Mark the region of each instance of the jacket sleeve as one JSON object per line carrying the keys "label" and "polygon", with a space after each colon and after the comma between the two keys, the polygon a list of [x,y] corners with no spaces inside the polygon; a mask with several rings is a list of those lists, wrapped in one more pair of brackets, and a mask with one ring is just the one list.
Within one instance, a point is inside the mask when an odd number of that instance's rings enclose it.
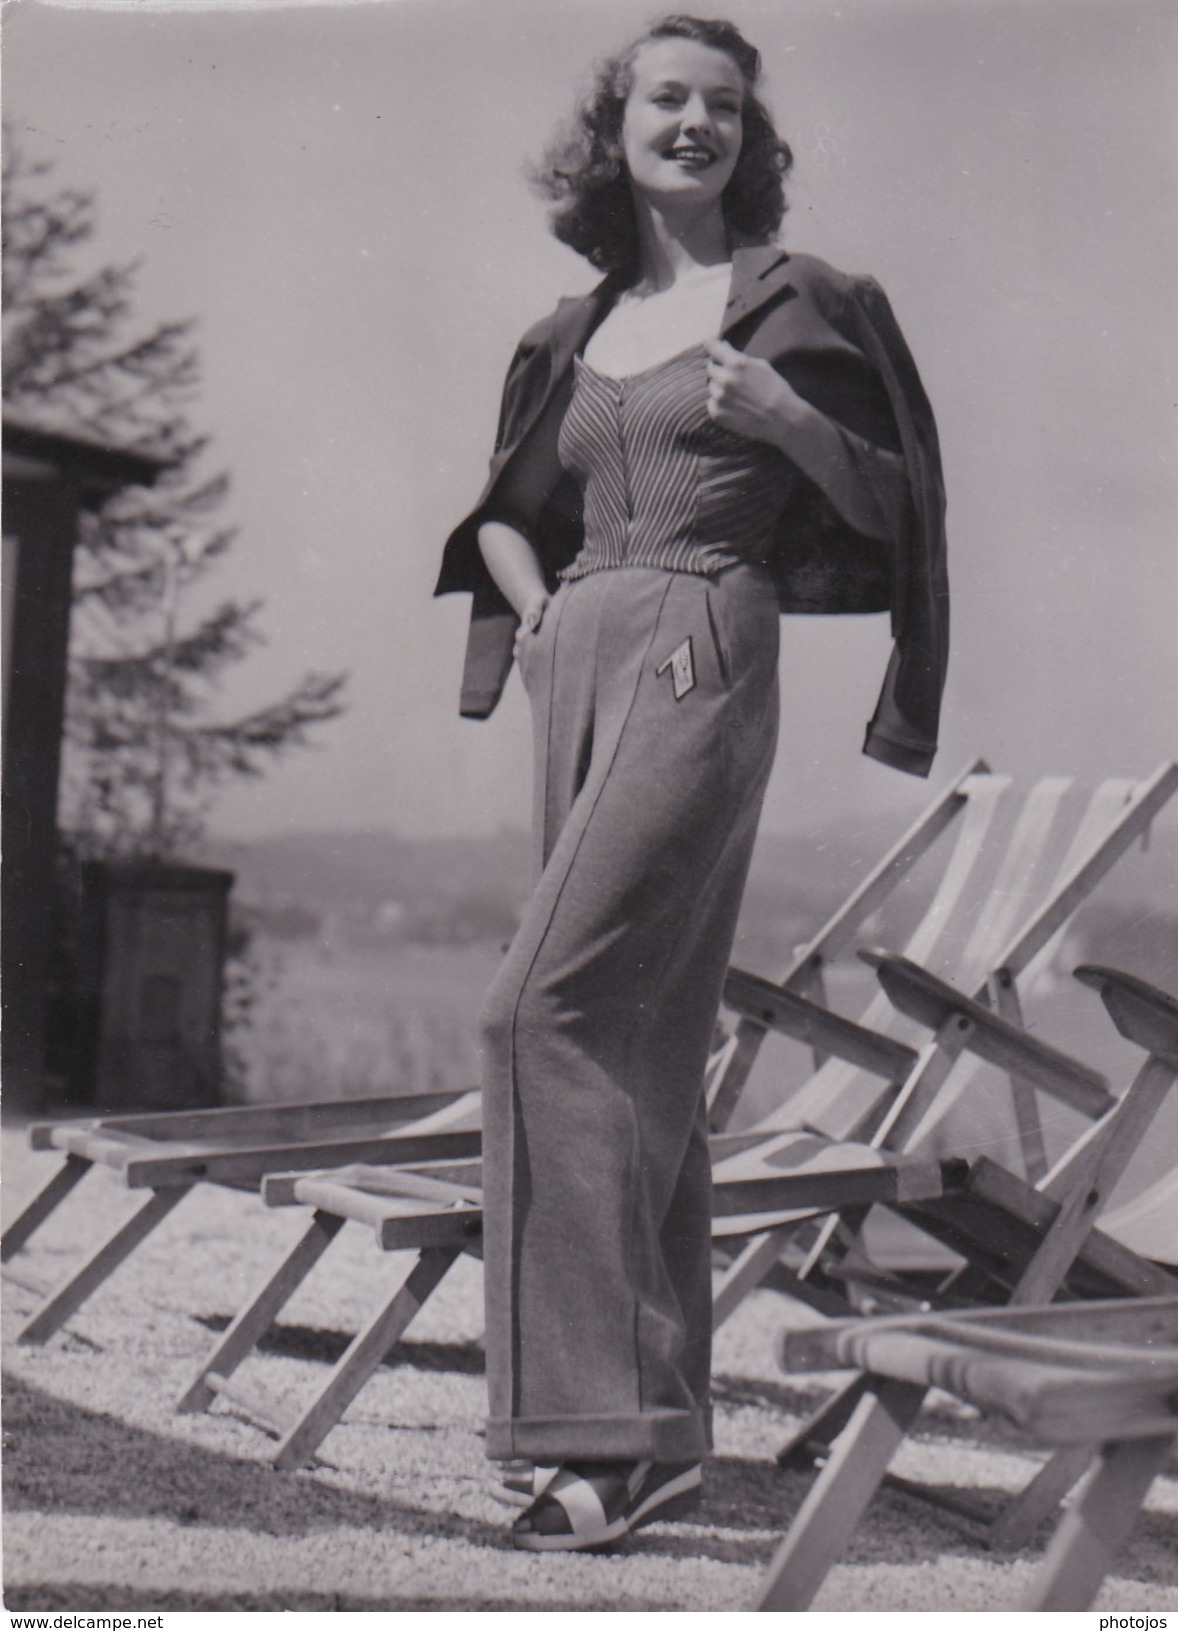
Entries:
{"label": "jacket sleeve", "polygon": [[525,517],[509,515],[507,502],[502,502],[493,515],[488,510],[488,503],[494,496],[505,459],[521,432],[520,422],[528,400],[526,381],[537,352],[537,334],[530,330],[517,347],[508,369],[501,397],[497,430],[487,481],[473,509],[453,530],[445,544],[435,595],[464,591],[478,593],[486,589],[489,577],[477,546],[478,527],[487,519],[507,520],[525,530]]}
{"label": "jacket sleeve", "polygon": [[515,527],[534,544],[551,587],[558,570],[576,555],[580,539],[580,495],[562,470],[557,454],[557,435],[568,395],[557,390],[546,397],[549,375],[548,318],[524,335],[509,366],[502,395],[496,441],[487,482],[474,508],[451,533],[445,545],[435,595],[466,591],[472,595],[471,621],[463,673],[460,712],[466,717],[485,718],[495,709],[510,670],[517,617],[491,577],[478,546],[478,530],[485,521],[501,520]]}
{"label": "jacket sleeve", "polygon": [[822,409],[803,389],[798,392],[808,400],[818,418],[792,427],[786,452],[791,460],[823,495],[840,518],[857,534],[895,549],[905,527],[911,501],[906,463],[890,432],[886,442],[856,433],[843,420],[849,415]]}
{"label": "jacket sleeve", "polygon": [[883,290],[872,279],[857,279],[851,309],[857,340],[887,389],[899,436],[911,495],[910,517],[893,560],[891,607],[895,644],[875,714],[869,724],[864,750],[868,755],[913,774],[927,775],[935,753],[941,700],[947,671],[949,635],[949,595],[945,525],[945,493],[935,421],[916,366]]}

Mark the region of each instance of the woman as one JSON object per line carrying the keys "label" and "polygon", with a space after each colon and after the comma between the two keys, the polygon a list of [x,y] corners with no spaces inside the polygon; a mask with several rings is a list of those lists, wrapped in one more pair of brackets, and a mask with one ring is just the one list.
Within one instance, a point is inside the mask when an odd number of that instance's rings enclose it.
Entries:
{"label": "woman", "polygon": [[891,611],[897,641],[865,751],[919,775],[931,765],[947,638],[941,496],[935,430],[915,369],[878,287],[775,246],[790,155],[756,94],[758,55],[732,24],[671,15],[601,69],[572,134],[554,149],[541,181],[555,202],[554,232],[607,274],[590,296],[565,302],[524,337],[508,375],[492,476],[478,506],[449,540],[438,589],[474,592],[462,711],[491,712],[515,653],[534,712],[538,883],[482,1016],[489,1457],[528,1462],[533,1503],[512,1528],[514,1544],[533,1551],[595,1547],[694,1504],[710,1439],[710,1179],[702,1080],[777,731],[779,611]]}

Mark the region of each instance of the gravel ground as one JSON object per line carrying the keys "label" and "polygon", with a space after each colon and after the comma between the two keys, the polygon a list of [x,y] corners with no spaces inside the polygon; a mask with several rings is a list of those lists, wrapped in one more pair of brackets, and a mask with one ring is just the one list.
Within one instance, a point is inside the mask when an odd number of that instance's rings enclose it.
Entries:
{"label": "gravel ground", "polygon": [[[314,1609],[732,1610],[748,1606],[774,1545],[803,1498],[809,1479],[776,1470],[772,1453],[829,1379],[782,1377],[772,1358],[772,1339],[787,1317],[787,1303],[767,1292],[753,1295],[717,1339],[716,1454],[705,1472],[705,1502],[697,1522],[651,1526],[608,1555],[533,1557],[511,1551],[506,1535],[510,1514],[490,1495],[482,1453],[481,1281],[478,1263],[461,1261],[322,1447],[330,1465],[285,1475],[268,1466],[269,1440],[219,1404],[211,1414],[178,1416],[172,1405],[216,1335],[304,1226],[301,1213],[265,1211],[253,1197],[208,1187],[195,1190],[69,1324],[42,1348],[17,1347],[14,1336],[38,1299],[25,1285],[5,1283],[4,1595],[9,1610]],[[989,1555],[945,1516],[905,1496],[882,1491],[815,1603],[817,1610],[995,1610],[1015,1607],[1043,1543],[1008,1558]],[[281,1406],[303,1400],[385,1285],[406,1273],[407,1259],[378,1255],[369,1234],[348,1225],[240,1378]],[[912,1476],[982,1492],[995,1503],[1026,1480],[1036,1463],[1012,1435],[937,1395],[897,1467]],[[1094,1605],[1107,1611],[1178,1611],[1178,1467],[1156,1481],[1134,1538]],[[22,1279],[47,1287],[66,1274],[84,1246],[129,1214],[132,1198],[106,1173],[93,1173],[60,1208],[11,1266]],[[54,1169],[57,1157],[29,1153],[17,1131],[5,1135],[4,1214],[11,1217]]]}

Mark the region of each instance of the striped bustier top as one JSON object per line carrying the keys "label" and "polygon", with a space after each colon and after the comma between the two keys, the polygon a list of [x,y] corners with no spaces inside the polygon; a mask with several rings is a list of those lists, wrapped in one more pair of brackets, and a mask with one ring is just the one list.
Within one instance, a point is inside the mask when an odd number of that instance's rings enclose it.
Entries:
{"label": "striped bustier top", "polygon": [[577,357],[574,391],[559,434],[558,451],[563,466],[581,482],[584,494],[585,544],[561,577],[574,579],[602,569],[633,565],[712,575],[736,562],[765,560],[776,521],[791,494],[792,465],[776,448],[720,428],[707,414],[707,353],[701,343],[653,367],[620,379],[601,374]]}

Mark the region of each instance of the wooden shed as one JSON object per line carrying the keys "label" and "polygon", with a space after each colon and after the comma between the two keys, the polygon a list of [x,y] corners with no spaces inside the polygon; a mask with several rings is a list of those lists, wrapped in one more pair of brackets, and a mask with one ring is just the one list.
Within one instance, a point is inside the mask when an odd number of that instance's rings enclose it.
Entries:
{"label": "wooden shed", "polygon": [[9,1110],[36,1111],[44,1098],[44,1024],[58,790],[70,620],[73,559],[81,515],[124,486],[153,484],[167,467],[165,461],[7,414],[3,427],[3,683],[2,946],[3,1054],[5,1105]]}

